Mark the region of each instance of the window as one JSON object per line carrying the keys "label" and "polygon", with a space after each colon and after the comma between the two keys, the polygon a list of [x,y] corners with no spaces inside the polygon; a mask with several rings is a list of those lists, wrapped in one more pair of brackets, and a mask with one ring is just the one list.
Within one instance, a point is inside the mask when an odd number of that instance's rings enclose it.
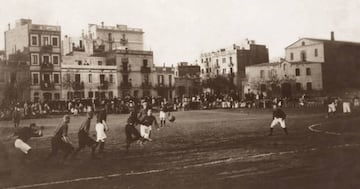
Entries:
{"label": "window", "polygon": [[55,84],[59,84],[60,83],[60,79],[59,74],[54,74],[54,82]]}
{"label": "window", "polygon": [[232,63],[232,57],[228,57],[230,58],[230,63]]}
{"label": "window", "polygon": [[59,93],[55,93],[54,95],[54,99],[57,100],[61,99],[60,98],[60,94]]}
{"label": "window", "polygon": [[33,46],[37,46],[38,44],[38,36],[36,35],[32,35],[31,38],[31,45]]}
{"label": "window", "polygon": [[290,53],[290,60],[293,60],[294,58],[294,54],[292,53]]}
{"label": "window", "polygon": [[101,74],[100,75],[100,83],[104,83],[105,79],[105,75]]}
{"label": "window", "polygon": [[52,63],[55,64],[59,64],[59,56],[57,55],[53,55],[52,59],[53,57],[53,59]]}
{"label": "window", "polygon": [[303,41],[302,44],[302,46],[305,46],[305,41]]}
{"label": "window", "polygon": [[265,76],[265,71],[264,70],[260,70],[260,78],[264,78]]}
{"label": "window", "polygon": [[33,80],[33,84],[39,84],[39,74],[37,73],[33,73],[32,77],[33,75],[32,82]]}
{"label": "window", "polygon": [[306,75],[309,76],[311,75],[311,69],[310,68],[306,68]]}
{"label": "window", "polygon": [[93,98],[94,94],[92,91],[89,91],[88,94],[88,98]]}
{"label": "window", "polygon": [[43,56],[43,64],[49,64],[50,62],[49,56]]}
{"label": "window", "polygon": [[101,66],[102,65],[102,61],[98,61],[98,65]]}
{"label": "window", "polygon": [[219,62],[217,58],[216,61],[217,66]]}
{"label": "window", "polygon": [[113,83],[113,75],[111,73],[109,76],[109,82],[112,83]]}
{"label": "window", "polygon": [[148,65],[148,60],[147,59],[143,59],[143,67],[147,67]]}
{"label": "window", "polygon": [[172,86],[172,75],[168,75],[169,86]]}
{"label": "window", "polygon": [[44,37],[42,38],[43,40],[42,44],[46,46],[47,45],[49,45],[49,37]]}
{"label": "window", "polygon": [[211,68],[209,68],[209,72],[211,73]]}
{"label": "window", "polygon": [[82,65],[82,60],[78,60],[76,61],[78,65]]}
{"label": "window", "polygon": [[92,74],[88,74],[88,83],[92,83]]}
{"label": "window", "polygon": [[59,46],[58,39],[58,37],[52,37],[52,45],[55,46]]}
{"label": "window", "polygon": [[317,57],[318,57],[318,49],[315,49],[314,52],[314,56]]}
{"label": "window", "polygon": [[209,68],[206,68],[206,73],[209,73]]}
{"label": "window", "polygon": [[295,86],[297,91],[301,91],[302,88],[301,83],[296,83]]}
{"label": "window", "polygon": [[81,79],[81,78],[80,74],[75,74],[75,82],[76,82],[80,83]]}
{"label": "window", "polygon": [[313,83],[309,82],[305,85],[307,86],[307,90],[310,91],[312,90],[312,84]]}
{"label": "window", "polygon": [[230,72],[232,75],[233,71],[233,68],[230,68]]}
{"label": "window", "polygon": [[202,74],[204,74],[204,69],[201,69]]}
{"label": "window", "polygon": [[301,57],[301,61],[306,62],[306,52],[304,51],[302,51],[300,55]]}
{"label": "window", "polygon": [[31,57],[31,64],[36,65],[40,64],[39,63],[39,55],[37,54],[32,54]]}
{"label": "window", "polygon": [[296,76],[300,76],[300,69],[298,68],[295,69],[295,74]]}
{"label": "window", "polygon": [[223,74],[227,73],[226,72],[226,68],[223,69]]}
{"label": "window", "polygon": [[110,95],[107,97],[112,98],[113,98],[113,92],[111,90],[108,95]]}
{"label": "window", "polygon": [[222,63],[226,63],[226,58],[222,58]]}

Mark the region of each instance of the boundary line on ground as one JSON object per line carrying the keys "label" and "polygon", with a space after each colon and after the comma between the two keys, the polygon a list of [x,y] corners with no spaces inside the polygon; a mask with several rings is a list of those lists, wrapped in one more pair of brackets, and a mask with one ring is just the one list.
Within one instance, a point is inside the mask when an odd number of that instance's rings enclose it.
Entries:
{"label": "boundary line on ground", "polygon": [[316,129],[315,128],[315,127],[320,126],[321,126],[321,123],[316,123],[318,124],[313,124],[309,126],[308,127],[309,130],[313,132],[321,133],[325,133],[326,134],[339,136],[343,134],[337,132],[333,132],[327,131]]}

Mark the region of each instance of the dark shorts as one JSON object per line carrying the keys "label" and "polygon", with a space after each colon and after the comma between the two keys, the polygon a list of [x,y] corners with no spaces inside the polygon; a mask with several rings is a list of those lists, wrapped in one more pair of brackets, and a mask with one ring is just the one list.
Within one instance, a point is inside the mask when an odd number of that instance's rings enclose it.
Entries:
{"label": "dark shorts", "polygon": [[75,149],[74,148],[70,143],[68,143],[64,142],[60,137],[53,137],[51,141],[52,147],[52,151],[56,151],[60,150],[64,152],[69,152]]}
{"label": "dark shorts", "polygon": [[87,133],[83,131],[79,131],[78,136],[79,147],[89,146],[89,147],[93,146],[96,142],[93,138],[90,137]]}
{"label": "dark shorts", "polygon": [[125,126],[126,142],[129,143],[130,143],[135,141],[141,138],[141,136],[139,132],[135,127],[133,124],[128,124]]}

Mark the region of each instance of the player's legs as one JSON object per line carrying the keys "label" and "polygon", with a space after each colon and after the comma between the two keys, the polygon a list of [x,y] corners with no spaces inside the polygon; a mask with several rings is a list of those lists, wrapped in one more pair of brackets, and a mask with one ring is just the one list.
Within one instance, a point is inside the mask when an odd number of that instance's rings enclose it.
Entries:
{"label": "player's legs", "polygon": [[14,144],[16,148],[17,148],[23,152],[24,154],[28,154],[28,153],[31,148],[31,147],[20,139],[16,139]]}
{"label": "player's legs", "polygon": [[281,127],[282,127],[286,135],[288,135],[288,132],[286,126],[284,118],[283,120],[282,118],[279,122]]}
{"label": "player's legs", "polygon": [[270,126],[270,131],[269,136],[272,136],[273,132],[273,130],[274,126],[278,124],[279,123],[279,119],[278,121],[279,118],[274,118],[271,123]]}
{"label": "player's legs", "polygon": [[60,140],[62,139],[58,139],[54,137],[54,138],[51,139],[51,151],[50,153],[45,160],[47,161],[57,154],[57,153],[59,149],[59,140]]}

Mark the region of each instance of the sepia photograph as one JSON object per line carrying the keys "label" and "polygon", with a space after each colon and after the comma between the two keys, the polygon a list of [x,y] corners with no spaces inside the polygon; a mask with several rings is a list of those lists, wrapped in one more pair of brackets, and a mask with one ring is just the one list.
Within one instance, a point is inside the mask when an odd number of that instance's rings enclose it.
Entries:
{"label": "sepia photograph", "polygon": [[295,189],[360,189],[360,182],[360,61],[360,0],[352,0],[138,0],[134,1],[116,0],[1,0],[0,11],[0,188],[9,189],[111,189]]}

